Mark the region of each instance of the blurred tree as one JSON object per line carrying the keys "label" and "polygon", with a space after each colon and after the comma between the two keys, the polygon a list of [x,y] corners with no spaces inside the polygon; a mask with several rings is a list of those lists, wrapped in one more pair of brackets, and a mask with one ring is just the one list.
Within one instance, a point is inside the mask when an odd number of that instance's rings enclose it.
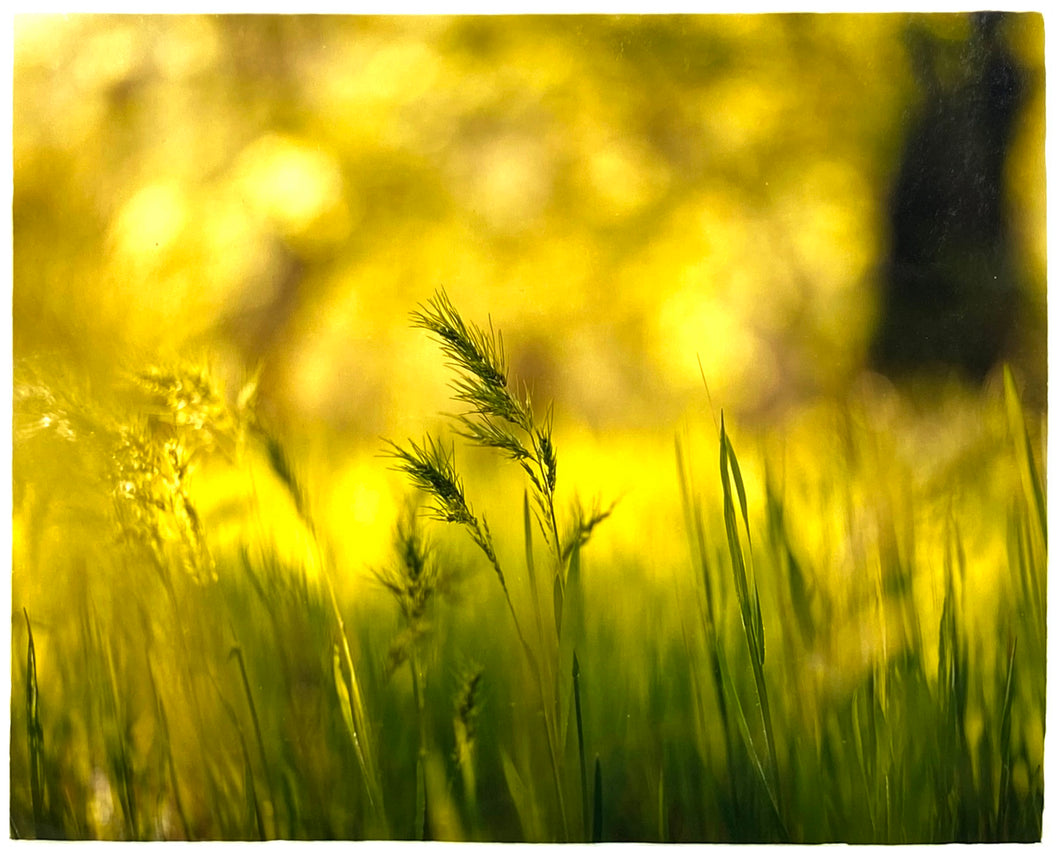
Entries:
{"label": "blurred tree", "polygon": [[1016,263],[1006,199],[1005,167],[1019,110],[1025,104],[1027,75],[1007,45],[1004,13],[978,13],[971,16],[968,36],[955,45],[914,21],[908,32],[912,62],[921,91],[920,115],[910,128],[889,202],[890,240],[885,265],[882,311],[871,351],[874,364],[892,375],[950,367],[977,381],[982,380],[1001,357],[1011,356],[1025,290],[1020,266]]}

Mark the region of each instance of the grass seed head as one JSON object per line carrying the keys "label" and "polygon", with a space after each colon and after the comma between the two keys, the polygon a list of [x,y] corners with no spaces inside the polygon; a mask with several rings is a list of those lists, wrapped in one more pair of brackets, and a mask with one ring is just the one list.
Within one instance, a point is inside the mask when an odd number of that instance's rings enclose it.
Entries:
{"label": "grass seed head", "polygon": [[374,571],[375,578],[396,598],[406,624],[412,627],[421,623],[441,581],[441,567],[433,558],[431,547],[421,530],[415,504],[409,503],[404,514],[395,527],[394,548],[398,563],[383,570]]}
{"label": "grass seed head", "polygon": [[508,422],[531,432],[533,421],[529,407],[515,398],[508,388],[507,364],[501,335],[490,326],[488,332],[464,320],[443,290],[439,290],[429,302],[411,315],[412,325],[433,333],[458,376],[453,383],[455,399],[469,406],[474,413]]}
{"label": "grass seed head", "polygon": [[408,449],[391,442],[388,456],[396,460],[395,469],[408,475],[413,484],[433,499],[433,517],[444,522],[452,522],[476,527],[477,521],[466,499],[460,477],[455,468],[454,454],[452,450],[448,450],[437,440],[428,436],[421,446],[410,440]]}
{"label": "grass seed head", "polygon": [[457,739],[457,749],[458,761],[469,756],[476,737],[477,723],[481,708],[481,693],[484,671],[481,667],[475,666],[465,670],[461,680],[455,703],[454,728]]}

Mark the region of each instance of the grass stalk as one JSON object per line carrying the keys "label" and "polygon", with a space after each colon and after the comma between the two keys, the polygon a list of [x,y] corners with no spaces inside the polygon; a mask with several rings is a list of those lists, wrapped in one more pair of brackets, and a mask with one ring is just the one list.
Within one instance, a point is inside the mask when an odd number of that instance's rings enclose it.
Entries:
{"label": "grass stalk", "polygon": [[267,840],[263,816],[257,796],[253,773],[248,752],[244,741],[241,745],[244,759],[244,784],[247,807],[247,826],[253,825],[256,830],[258,840],[263,841]]}
{"label": "grass stalk", "polygon": [[28,612],[24,607],[23,611],[28,635],[26,670],[26,723],[30,770],[30,786],[35,835],[39,837],[43,833],[45,804],[44,787],[44,736],[40,718],[39,689],[37,680],[36,651],[32,629]]}
{"label": "grass stalk", "polygon": [[569,841],[569,829],[559,763],[555,730],[556,726],[554,721],[547,713],[548,707],[541,669],[533,657],[534,668],[537,674],[539,695],[544,720],[543,725],[545,730],[549,753],[553,784],[556,800],[559,811],[564,840]]}
{"label": "grass stalk", "polygon": [[724,665],[723,659],[723,669],[729,692],[733,699],[736,724],[752,765],[752,769],[757,776],[757,780],[766,796],[774,819],[785,839],[789,839],[774,788],[767,776],[764,766],[755,747],[745,713],[728,669]]}
{"label": "grass stalk", "polygon": [[593,819],[591,839],[592,843],[599,843],[603,841],[603,802],[601,765],[599,755],[595,757],[594,770],[594,786]]}
{"label": "grass stalk", "polygon": [[750,659],[762,723],[766,738],[770,764],[772,800],[779,816],[780,783],[778,757],[764,674],[765,648],[763,621],[757,584],[752,577],[749,585],[748,570],[743,554],[733,498],[733,482],[735,486],[748,543],[750,550],[750,532],[745,488],[736,455],[725,430],[724,412],[722,413],[720,431],[720,464],[723,493],[725,527],[747,649]]}
{"label": "grass stalk", "polygon": [[[529,494],[524,489],[523,509],[524,552],[531,597],[539,643],[544,647],[548,644],[544,626],[544,620],[535,568],[533,545],[533,531],[531,523],[531,515]],[[552,658],[548,656],[545,660],[547,668],[551,669]],[[553,684],[553,677],[550,672],[548,676],[548,682]]]}
{"label": "grass stalk", "polygon": [[573,655],[572,677],[575,705],[576,721],[582,804],[583,830],[586,842],[590,840],[589,790],[587,776],[580,688],[579,676],[580,672],[576,651]]}
{"label": "grass stalk", "polygon": [[246,815],[246,827],[255,829],[259,842],[267,839],[263,815],[257,795],[254,775],[249,753],[245,739],[240,730],[239,737],[243,761],[243,781]]}
{"label": "grass stalk", "polygon": [[371,738],[367,728],[367,719],[362,695],[355,673],[344,624],[333,591],[329,585],[333,609],[337,617],[340,643],[333,647],[333,674],[341,712],[363,776],[369,801],[374,813],[385,825],[381,787],[371,751]]}
{"label": "grass stalk", "polygon": [[[663,767],[660,765],[659,776],[657,807],[657,836],[659,843],[666,843],[670,841],[669,824],[665,786],[665,775]],[[599,799],[594,793],[594,802]]]}
{"label": "grass stalk", "polygon": [[482,669],[475,667],[466,674],[457,697],[456,709],[453,723],[456,748],[456,757],[463,783],[463,791],[473,828],[477,834],[481,821],[478,810],[477,789],[477,780],[475,766],[477,720],[479,713],[479,698],[483,675]]}
{"label": "grass stalk", "polygon": [[414,822],[414,835],[417,840],[423,841],[427,840],[426,785],[427,737],[426,714],[418,659],[414,644],[409,656],[409,666],[411,673],[412,685],[417,724],[418,735],[416,769],[416,796]]}
{"label": "grass stalk", "polygon": [[507,608],[521,648],[534,675],[541,705],[558,808],[561,815],[565,838],[568,832],[557,753],[554,717],[550,715],[542,665],[525,635],[492,540],[492,536],[484,518],[477,516],[466,498],[463,485],[455,466],[453,453],[445,450],[441,443],[428,436],[422,445],[410,441],[407,449],[391,442],[388,456],[398,460],[396,468],[407,475],[415,486],[431,497],[433,516],[440,521],[462,526],[489,562],[501,586]]}
{"label": "grass stalk", "polygon": [[166,767],[169,783],[182,832],[185,840],[191,840],[190,826],[180,793],[175,762],[173,756],[168,717],[158,687],[153,668],[149,661],[147,670],[152,693],[155,703],[155,709],[160,728]]}
{"label": "grass stalk", "polygon": [[1010,814],[1012,767],[1011,733],[1012,729],[1012,711],[1014,700],[1014,680],[1016,653],[1018,637],[1010,639],[1003,693],[999,740],[999,747],[1001,758],[1001,772],[998,797],[995,839],[1000,842],[1009,839],[1008,821]]}
{"label": "grass stalk", "polygon": [[241,683],[250,713],[262,768],[268,790],[268,794],[274,817],[278,807],[274,792],[269,762],[256,707],[247,674],[242,649],[238,646],[233,646],[229,653],[229,659],[236,659],[241,679]]}
{"label": "grass stalk", "polygon": [[[562,541],[555,506],[558,460],[552,437],[552,407],[540,422],[535,417],[528,393],[518,398],[510,391],[502,337],[490,325],[488,330],[466,323],[443,290],[410,316],[414,326],[432,333],[456,374],[453,386],[455,400],[468,407],[467,411],[454,417],[455,433],[482,447],[493,448],[520,465],[529,482],[540,529],[554,556],[553,595],[556,636],[555,655],[548,645],[545,666],[535,654],[522,629],[484,517],[476,517],[466,499],[450,453],[430,437],[421,445],[410,442],[407,449],[391,443],[389,454],[418,487],[432,497],[434,516],[445,522],[462,524],[489,560],[499,580],[523,651],[537,680],[551,762],[556,798],[566,839],[569,835],[557,745],[560,737],[559,676],[558,656],[562,632],[568,565],[577,561],[577,548],[586,542],[594,527],[610,514],[610,509],[579,518],[568,544]],[[524,493],[524,539],[538,636],[544,646],[543,618],[541,613],[528,521],[529,500]],[[557,710],[550,709],[546,687],[553,683]]]}
{"label": "grass stalk", "polygon": [[125,819],[127,836],[132,839],[140,839],[138,791],[134,784],[133,766],[130,749],[131,724],[127,704],[132,693],[118,689],[117,669],[114,662],[114,644],[109,644],[104,650],[106,687],[111,716],[114,729],[109,735],[107,750],[108,762],[118,788],[119,799]]}
{"label": "grass stalk", "polygon": [[725,694],[720,655],[720,641],[718,631],[717,608],[713,585],[701,507],[692,495],[691,478],[686,468],[682,445],[679,437],[675,437],[675,446],[682,506],[684,511],[691,552],[697,565],[705,597],[704,626],[716,700],[728,748],[729,736],[732,732]]}

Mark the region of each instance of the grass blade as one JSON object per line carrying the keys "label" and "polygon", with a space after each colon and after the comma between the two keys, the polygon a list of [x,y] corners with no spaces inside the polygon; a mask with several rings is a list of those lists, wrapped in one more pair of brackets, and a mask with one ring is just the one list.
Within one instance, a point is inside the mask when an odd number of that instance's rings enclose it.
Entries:
{"label": "grass blade", "polygon": [[594,774],[594,790],[593,813],[592,843],[599,843],[603,841],[603,815],[602,782],[601,767],[599,755],[595,757]]}
{"label": "grass blade", "polygon": [[419,663],[414,646],[409,661],[418,729],[418,746],[416,768],[416,791],[414,836],[418,840],[427,840],[428,832],[426,761],[428,755],[426,717]]}
{"label": "grass blade", "polygon": [[763,766],[753,742],[747,720],[730,674],[726,668],[724,672],[727,685],[735,703],[736,721],[740,733],[758,779],[768,799],[775,821],[787,841],[788,837],[779,809],[778,801]]}
{"label": "grass blade", "polygon": [[240,733],[240,739],[244,763],[244,774],[243,778],[247,817],[246,822],[248,828],[252,826],[256,829],[258,840],[266,841],[266,833],[262,813],[256,793],[253,771],[245,741]]}
{"label": "grass blade", "polygon": [[561,636],[564,596],[563,583],[561,575],[557,574],[554,578],[553,587],[553,600],[555,627],[557,639]]}
{"label": "grass blade", "polygon": [[237,661],[240,673],[242,685],[249,708],[263,771],[273,812],[278,808],[273,789],[272,780],[266,749],[257,712],[246,671],[242,650],[239,646],[233,646],[228,657]]}
{"label": "grass blade", "polygon": [[[660,767],[658,791],[658,808],[657,812],[658,816],[657,833],[659,843],[667,843],[670,837],[667,806],[666,802],[664,770]],[[594,793],[594,813],[596,798]]]}
{"label": "grass blade", "polygon": [[154,669],[148,664],[148,676],[159,724],[163,751],[175,808],[185,840],[191,840],[190,828],[179,790],[176,767],[173,756],[168,719],[155,676]]}
{"label": "grass blade", "polygon": [[380,811],[381,797],[372,769],[369,765],[362,736],[364,732],[358,727],[350,692],[342,667],[338,645],[333,648],[333,677],[340,705],[340,712],[354,748],[356,756],[364,778],[368,798],[374,810]]}
{"label": "grass blade", "polygon": [[501,749],[500,752],[504,777],[523,830],[523,839],[528,842],[541,842],[544,837],[536,800],[533,793],[519,774],[515,764],[505,750]]}
{"label": "grass blade", "polygon": [[1008,658],[1002,707],[999,748],[1001,757],[1001,777],[999,787],[996,838],[999,842],[1006,840],[1008,835],[1007,824],[1009,809],[1012,768],[1011,734],[1012,726],[1012,712],[1014,696],[1014,676],[1017,639],[1013,638],[1009,646]]}
{"label": "grass blade", "polygon": [[533,529],[531,519],[529,496],[528,492],[524,490],[523,514],[524,532],[524,552],[528,578],[539,636],[544,641],[543,620],[536,575],[533,551]]}
{"label": "grass blade", "polygon": [[754,582],[753,599],[748,585],[747,568],[742,549],[730,481],[730,468],[736,486],[750,548],[749,524],[745,491],[736,456],[725,430],[724,413],[722,413],[720,432],[720,459],[724,512],[727,539],[747,647],[751,662],[759,708],[766,737],[772,776],[771,796],[779,817],[780,778],[776,745],[763,669],[765,658],[764,630],[758,588]]}
{"label": "grass blade", "polygon": [[585,755],[585,748],[579,679],[580,673],[576,651],[573,655],[572,675],[575,706],[582,801],[583,823],[585,838],[589,840],[590,831],[589,826],[589,796]]}
{"label": "grass blade", "polygon": [[1017,448],[1017,453],[1021,459],[1024,482],[1032,497],[1043,542],[1047,547],[1047,517],[1045,495],[1034,457],[1029,435],[1023,415],[1022,408],[1011,371],[1007,365],[1004,370],[1004,381],[1006,404],[1012,436]]}
{"label": "grass blade", "polygon": [[39,699],[39,690],[37,680],[36,653],[29,613],[23,609],[28,635],[26,677],[26,701],[27,735],[30,764],[30,783],[35,835],[40,836],[44,827],[43,752],[43,731],[40,720]]}

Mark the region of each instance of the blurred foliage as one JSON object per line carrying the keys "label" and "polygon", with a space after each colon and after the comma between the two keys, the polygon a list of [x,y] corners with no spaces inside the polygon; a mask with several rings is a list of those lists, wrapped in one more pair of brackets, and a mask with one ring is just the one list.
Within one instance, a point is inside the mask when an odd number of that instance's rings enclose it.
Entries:
{"label": "blurred foliage", "polygon": [[[287,424],[320,421],[370,437],[406,427],[408,410],[437,406],[442,368],[424,371],[426,346],[407,330],[406,310],[442,285],[475,317],[490,311],[515,343],[514,373],[591,425],[670,424],[701,386],[698,356],[713,392],[735,413],[768,415],[812,395],[840,393],[861,370],[876,314],[880,259],[886,247],[884,203],[919,95],[905,42],[913,27],[943,43],[961,40],[969,26],[962,16],[849,15],[584,17],[72,16],[17,17],[14,90],[15,239],[14,344],[16,357],[45,352],[97,369],[137,351],[208,349],[230,373],[262,365],[261,396]],[[1007,183],[1028,280],[1044,318],[1043,34],[1040,15],[1009,18],[1004,35],[1030,72],[1030,100],[1018,123]],[[1024,372],[1044,383],[1043,346],[1033,345]],[[1026,336],[1045,342],[1041,317]]]}

